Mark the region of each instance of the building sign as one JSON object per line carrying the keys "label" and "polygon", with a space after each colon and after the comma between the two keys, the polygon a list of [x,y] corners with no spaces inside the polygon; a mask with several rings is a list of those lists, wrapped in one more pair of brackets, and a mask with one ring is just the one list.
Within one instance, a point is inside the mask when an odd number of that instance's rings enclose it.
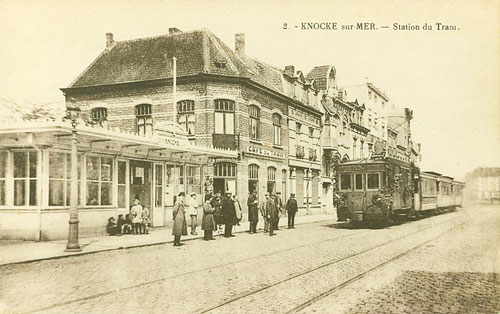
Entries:
{"label": "building sign", "polygon": [[275,150],[271,150],[263,149],[262,147],[254,146],[248,146],[247,148],[247,152],[252,154],[269,157],[279,158],[283,158],[283,152],[281,151]]}

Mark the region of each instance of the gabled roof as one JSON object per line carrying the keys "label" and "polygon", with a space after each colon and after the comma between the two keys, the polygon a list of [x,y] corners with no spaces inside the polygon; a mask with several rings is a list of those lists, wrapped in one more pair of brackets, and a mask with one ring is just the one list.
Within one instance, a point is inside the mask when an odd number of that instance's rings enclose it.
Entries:
{"label": "gabled roof", "polygon": [[181,32],[167,35],[114,42],[113,46],[104,50],[96,59],[68,88],[73,88],[119,84],[164,79],[173,77],[173,57],[177,58],[177,77],[196,75],[202,73],[249,78],[259,84],[278,92],[282,92],[281,72],[255,59],[242,60],[225,44],[210,31],[203,29],[189,32]]}

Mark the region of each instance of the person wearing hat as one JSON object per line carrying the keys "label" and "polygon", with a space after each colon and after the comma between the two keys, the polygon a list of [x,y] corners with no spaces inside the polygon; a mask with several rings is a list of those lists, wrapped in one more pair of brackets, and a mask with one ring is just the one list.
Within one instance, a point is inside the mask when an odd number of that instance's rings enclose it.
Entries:
{"label": "person wearing hat", "polygon": [[269,196],[269,193],[266,193],[265,209],[264,210],[265,219],[267,219],[268,223],[268,227],[269,235],[272,236],[274,235],[273,231],[275,230],[275,222],[277,215],[277,210],[275,202],[272,197]]}
{"label": "person wearing hat", "polygon": [[185,211],[184,206],[185,208],[184,200],[185,194],[184,192],[180,192],[177,199],[173,209],[173,226],[172,235],[174,235],[174,246],[180,246],[180,239],[182,235],[187,235],[187,227],[185,215]]}
{"label": "person wearing hat", "polygon": [[275,223],[275,227],[274,225],[275,230],[279,230],[279,220],[284,211],[283,204],[281,197],[281,192],[277,191],[276,194],[272,195],[274,196],[273,199],[275,202],[276,210]]}
{"label": "person wearing hat", "polygon": [[196,200],[196,194],[197,193],[193,192],[190,194],[189,205],[189,213],[191,220],[191,235],[197,235],[196,229],[197,225],[197,216],[199,203]]}
{"label": "person wearing hat", "polygon": [[255,190],[250,194],[250,195],[247,202],[248,210],[248,219],[250,226],[249,225],[250,232],[251,234],[257,232],[256,227],[257,227],[258,219],[258,203],[257,194]]}
{"label": "person wearing hat", "polygon": [[295,198],[295,194],[293,193],[291,193],[290,198],[287,202],[286,206],[286,210],[288,213],[288,229],[294,229],[294,218],[296,213],[298,209],[297,202]]}
{"label": "person wearing hat", "polygon": [[265,193],[265,197],[262,201],[260,207],[261,216],[263,217],[264,223],[264,231],[266,234],[269,230],[269,220],[267,219],[266,210],[266,203],[270,196],[269,192],[267,192]]}
{"label": "person wearing hat", "polygon": [[237,222],[237,220],[235,208],[234,201],[231,196],[233,194],[229,191],[226,191],[225,196],[222,202],[222,208],[223,220],[225,225],[224,232],[224,237],[235,237],[232,233],[232,228]]}

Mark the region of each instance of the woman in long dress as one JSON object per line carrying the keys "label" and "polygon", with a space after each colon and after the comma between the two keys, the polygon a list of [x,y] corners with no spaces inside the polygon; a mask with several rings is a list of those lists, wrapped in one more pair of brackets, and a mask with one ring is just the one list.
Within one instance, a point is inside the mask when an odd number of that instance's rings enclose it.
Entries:
{"label": "woman in long dress", "polygon": [[180,239],[182,235],[187,235],[187,225],[185,215],[185,206],[184,202],[185,194],[184,192],[180,192],[177,200],[173,210],[173,221],[174,219],[173,226],[172,235],[174,235],[174,246],[180,246]]}
{"label": "woman in long dress", "polygon": [[204,231],[204,240],[208,241],[209,240],[216,240],[213,236],[213,230],[217,230],[217,226],[215,222],[214,214],[215,210],[212,206],[211,203],[212,199],[212,195],[208,193],[205,197],[205,201],[203,205],[202,231],[203,229]]}

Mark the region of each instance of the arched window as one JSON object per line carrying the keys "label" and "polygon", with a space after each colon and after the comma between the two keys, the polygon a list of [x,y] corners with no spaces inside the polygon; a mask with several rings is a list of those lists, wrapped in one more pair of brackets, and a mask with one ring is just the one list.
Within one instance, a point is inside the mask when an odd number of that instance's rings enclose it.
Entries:
{"label": "arched window", "polygon": [[276,145],[281,145],[281,117],[279,114],[275,113],[274,113],[272,117],[273,123],[273,144]]}
{"label": "arched window", "polygon": [[136,131],[138,135],[143,135],[143,136],[152,134],[153,125],[152,118],[152,108],[151,104],[140,104],[135,107],[136,111]]}
{"label": "arched window", "polygon": [[267,187],[267,191],[270,193],[274,193],[276,190],[276,168],[272,167],[268,167],[268,174]]}
{"label": "arched window", "polygon": [[235,134],[234,130],[235,128],[234,121],[234,117],[235,105],[234,101],[225,99],[215,99],[215,134]]}
{"label": "arched window", "polygon": [[249,109],[249,115],[250,119],[249,128],[249,133],[250,139],[256,140],[260,140],[260,109],[256,106],[252,105],[248,107]]}
{"label": "arched window", "polygon": [[196,123],[194,110],[195,104],[193,100],[182,100],[177,103],[178,122],[185,131],[190,135],[195,135],[195,123]]}
{"label": "arched window", "polygon": [[249,164],[249,171],[248,176],[249,174],[248,185],[248,189],[250,193],[259,191],[258,190],[258,176],[259,166],[255,164],[251,164],[250,166]]}

